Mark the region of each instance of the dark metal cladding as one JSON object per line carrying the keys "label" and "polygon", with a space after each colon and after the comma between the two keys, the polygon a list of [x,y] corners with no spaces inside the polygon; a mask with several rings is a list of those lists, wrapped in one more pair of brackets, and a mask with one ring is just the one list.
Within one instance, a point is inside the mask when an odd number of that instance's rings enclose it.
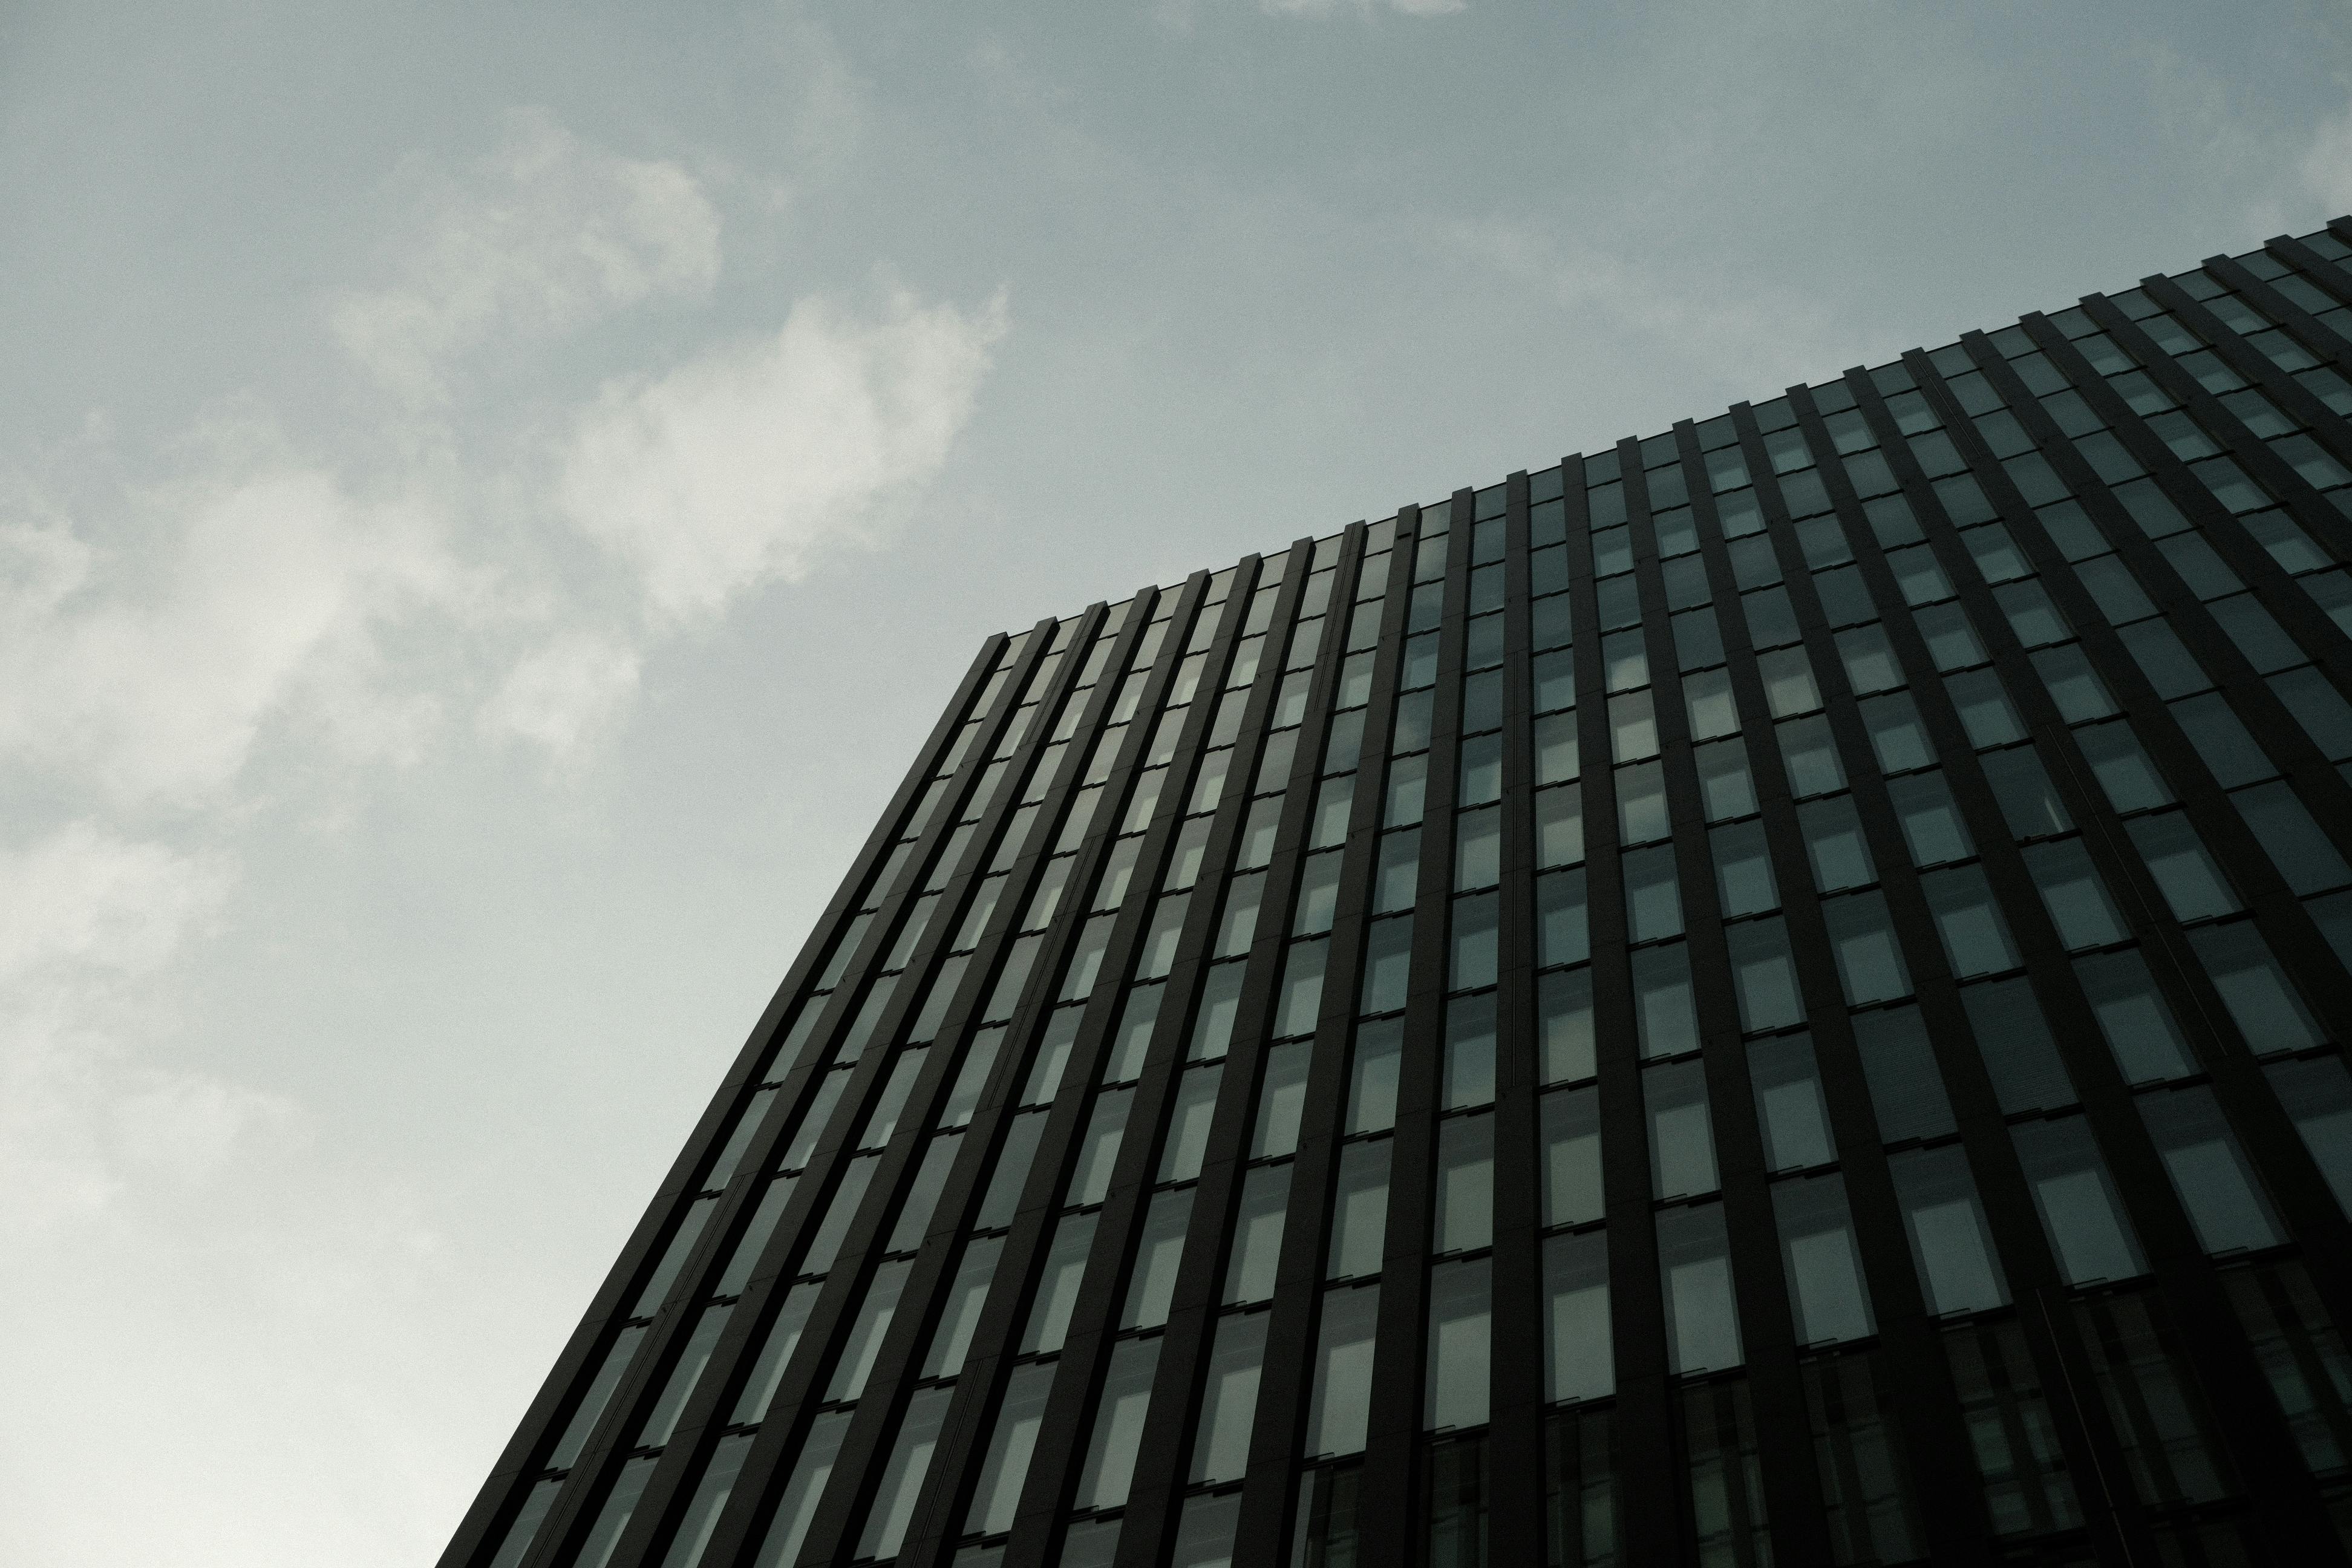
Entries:
{"label": "dark metal cladding", "polygon": [[2352,219],[1423,507],[986,644],[446,1552],[442,1568],[1223,1568],[2352,1562]]}

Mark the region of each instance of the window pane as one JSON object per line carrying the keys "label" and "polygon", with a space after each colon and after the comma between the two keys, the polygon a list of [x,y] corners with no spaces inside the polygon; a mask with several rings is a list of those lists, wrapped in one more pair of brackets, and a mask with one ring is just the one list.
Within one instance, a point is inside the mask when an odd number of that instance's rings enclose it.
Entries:
{"label": "window pane", "polygon": [[900,1421],[898,1434],[885,1467],[857,1550],[861,1558],[887,1558],[896,1556],[914,1519],[916,1510],[953,1393],[950,1387],[919,1389],[911,1398]]}
{"label": "window pane", "polygon": [[1167,1321],[1191,1215],[1193,1193],[1189,1189],[1154,1194],[1145,1216],[1120,1321],[1122,1328],[1154,1327]]}
{"label": "window pane", "polygon": [[1307,1458],[1359,1453],[1364,1448],[1371,1390],[1371,1374],[1379,1299],[1377,1284],[1324,1291],[1305,1447]]}
{"label": "window pane", "polygon": [[1547,1384],[1551,1402],[1606,1397],[1615,1392],[1605,1235],[1598,1232],[1549,1237],[1544,1244],[1545,1287],[1547,1298]]}
{"label": "window pane", "polygon": [[2086,956],[2076,961],[2075,969],[2108,1046],[2126,1079],[2136,1085],[2188,1076],[2193,1069],[2187,1045],[2138,949]]}
{"label": "window pane", "polygon": [[1246,1303],[1272,1300],[1290,1187],[1290,1166],[1279,1165],[1251,1170],[1245,1178],[1238,1213],[1223,1298],[1227,1303]]}
{"label": "window pane", "polygon": [[1801,1021],[1803,1015],[1785,926],[1778,918],[1738,923],[1726,931],[1743,1032],[1753,1033],[1789,1026]]}
{"label": "window pane", "polygon": [[1621,839],[1629,846],[1667,838],[1670,830],[1663,769],[1658,763],[1619,769],[1613,776],[1618,796]]}
{"label": "window pane", "polygon": [[2271,1064],[2263,1070],[2343,1211],[2352,1215],[2352,1079],[2339,1057],[2330,1056]]}
{"label": "window pane", "polygon": [[777,1501],[756,1562],[763,1565],[795,1563],[826,1485],[854,1412],[820,1414],[813,1422],[783,1491]]}
{"label": "window pane", "polygon": [[1489,1260],[1482,1258],[1436,1265],[1432,1268],[1424,1393],[1424,1426],[1430,1430],[1482,1426],[1488,1420],[1491,1347],[1491,1294]]}
{"label": "window pane", "polygon": [[2271,1247],[2282,1239],[2258,1181],[2208,1087],[2194,1086],[2136,1099],[2151,1136],[2206,1251],[2215,1254]]}
{"label": "window pane", "polygon": [[1389,1186],[1390,1145],[1387,1140],[1349,1144],[1342,1151],[1334,1199],[1327,1278],[1337,1279],[1377,1276],[1382,1264]]}
{"label": "window pane", "polygon": [[1148,1408],[1160,1343],[1157,1337],[1119,1342],[1112,1352],[1109,1369],[1097,1403],[1092,1434],[1075,1502],[1081,1508],[1116,1508],[1126,1501]]}
{"label": "window pane", "polygon": [[1822,909],[1848,1005],[1856,1006],[1910,994],[1911,984],[1897,946],[1883,898],[1877,892],[1864,892],[1823,902]]}
{"label": "window pane", "polygon": [[1654,1066],[1643,1070],[1643,1084],[1649,1134],[1654,1197],[1664,1200],[1713,1192],[1718,1184],[1703,1061],[1695,1060]]}
{"label": "window pane", "polygon": [[1622,862],[1630,940],[1639,942],[1679,935],[1684,927],[1674,848],[1671,843],[1625,854]]}
{"label": "window pane", "polygon": [[1249,1152],[1252,1159],[1281,1157],[1295,1152],[1297,1146],[1313,1042],[1301,1040],[1268,1049],[1259,1092],[1259,1104]]}
{"label": "window pane", "polygon": [[1535,796],[1536,828],[1538,867],[1549,867],[1579,863],[1585,858],[1582,805],[1580,787],[1572,784],[1538,791]]}
{"label": "window pane", "polygon": [[2071,1117],[2056,1121],[2019,1124],[2011,1130],[2014,1142],[2063,1272],[2074,1286],[2134,1278],[2145,1271],[2145,1263],[2125,1221],[2119,1199],[2082,1118]]}
{"label": "window pane", "polygon": [[1119,1089],[1099,1093],[1092,1110],[1064,1201],[1065,1206],[1088,1206],[1101,1203],[1108,1195],[1132,1101],[1132,1090]]}
{"label": "window pane", "polygon": [[1954,1116],[1921,1013],[1915,1005],[1858,1013],[1853,1019],[1854,1034],[1882,1141],[1890,1143],[1944,1135],[1957,1130]]}
{"label": "window pane", "polygon": [[1538,963],[1543,967],[1583,962],[1590,954],[1585,875],[1580,868],[1546,874],[1537,879]]}
{"label": "window pane", "polygon": [[2077,1100],[2044,1016],[2028,982],[2021,977],[1966,986],[1961,994],[1968,1017],[2003,1112],[2010,1115],[2071,1106]]}
{"label": "window pane", "polygon": [[1980,867],[1969,866],[1929,874],[1921,880],[1954,974],[1963,977],[2016,967],[2018,959]]}
{"label": "window pane", "polygon": [[2039,756],[2031,747],[2016,747],[1986,752],[1981,759],[1985,773],[2011,834],[2021,839],[2070,830],[2073,822]]}
{"label": "window pane", "polygon": [[1709,836],[1723,916],[1730,918],[1777,909],[1779,901],[1761,822],[1748,822],[1715,829]]}
{"label": "window pane", "polygon": [[1866,885],[1877,879],[1852,796],[1841,795],[1804,804],[1798,812],[1817,887],[1825,893]]}
{"label": "window pane", "polygon": [[1543,1224],[1548,1226],[1582,1225],[1603,1217],[1599,1115],[1597,1091],[1589,1088],[1547,1094],[1540,1102],[1541,1133],[1544,1146],[1545,1181]]}
{"label": "window pane", "polygon": [[1171,1111],[1157,1182],[1189,1182],[1199,1176],[1206,1151],[1223,1070],[1220,1064],[1191,1067],[1181,1076],[1175,1103]]}
{"label": "window pane", "polygon": [[1937,755],[1913,700],[1907,692],[1895,692],[1865,700],[1862,705],[1862,713],[1882,773],[1895,773],[1931,765]]}
{"label": "window pane", "polygon": [[1498,957],[1499,895],[1492,892],[1458,898],[1454,900],[1447,988],[1451,991],[1469,990],[1493,984],[1496,979]]}
{"label": "window pane", "polygon": [[2050,1411],[2019,1327],[2012,1321],[1971,1326],[1948,1334],[1946,1346],[1995,1533],[2007,1536],[2069,1529],[2083,1520]]}
{"label": "window pane", "polygon": [[1861,1339],[1876,1332],[1841,1176],[1834,1173],[1777,1183],[1771,1188],[1797,1340],[1802,1345]]}
{"label": "window pane", "polygon": [[1543,1080],[1548,1083],[1581,1081],[1593,1076],[1595,1068],[1591,970],[1579,970],[1544,974],[1538,982],[1538,1028]]}
{"label": "window pane", "polygon": [[1240,992],[1245,966],[1239,963],[1213,964],[1204,979],[1202,994],[1187,1054],[1190,1060],[1219,1059],[1227,1053],[1239,1007]]}
{"label": "window pane", "polygon": [[1056,1225],[1020,1344],[1022,1353],[1054,1353],[1063,1348],[1096,1232],[1097,1217],[1093,1213],[1064,1215]]}
{"label": "window pane", "polygon": [[1454,889],[1465,891],[1494,886],[1500,879],[1501,813],[1497,808],[1461,812],[1456,818]]}
{"label": "window pane", "polygon": [[1407,829],[1384,835],[1381,840],[1381,853],[1374,883],[1373,913],[1408,910],[1413,907],[1417,895],[1418,865],[1421,836],[1418,829]]}
{"label": "window pane", "polygon": [[1811,1037],[1801,1033],[1752,1042],[1747,1054],[1768,1169],[1777,1171],[1805,1168],[1831,1163],[1836,1158]]}
{"label": "window pane", "polygon": [[2126,933],[2081,839],[2070,838],[2057,842],[2032,846],[2024,850],[2025,862],[2063,942],[2070,950],[2101,946],[2123,940]]}
{"label": "window pane", "polygon": [[1738,1366],[1743,1360],[1722,1209],[1717,1204],[1660,1209],[1656,1222],[1666,1317],[1670,1371],[1679,1375]]}
{"label": "window pane", "polygon": [[1897,1423],[1889,1417],[1886,1396],[1873,1376],[1871,1353],[1860,1352],[1805,1362],[1802,1368],[1818,1468],[1834,1553],[1839,1563],[1897,1563],[1917,1558],[1921,1536],[1896,1436]]}
{"label": "window pane", "polygon": [[2189,933],[2191,944],[2251,1049],[2259,1056],[2294,1051],[2319,1043],[2321,1036],[2290,982],[2251,921],[2203,928]]}
{"label": "window pane", "polygon": [[1322,986],[1328,955],[1328,943],[1322,941],[1292,942],[1287,952],[1283,985],[1274,1032],[1276,1037],[1307,1035],[1314,1031],[1320,1005]]}
{"label": "window pane", "polygon": [[1697,1049],[1699,1042],[1686,948],[1679,942],[1664,946],[1637,950],[1630,957],[1641,1054],[1645,1058],[1670,1056]]}
{"label": "window pane", "polygon": [[1494,1123],[1490,1113],[1447,1119],[1441,1123],[1436,1179],[1433,1250],[1441,1253],[1475,1250],[1490,1246],[1493,1238]]}
{"label": "window pane", "polygon": [[2126,721],[2090,725],[2075,731],[2076,740],[2102,788],[2117,813],[2129,813],[2170,804],[2175,798]]}
{"label": "window pane", "polygon": [[1825,717],[1818,716],[1785,721],[1775,726],[1791,792],[1799,796],[1829,793],[1844,787],[1845,779]]}
{"label": "window pane", "polygon": [[[1360,1010],[1368,1015],[1396,1011],[1404,1005],[1411,976],[1412,919],[1409,914],[1374,921],[1369,930]],[[1309,1015],[1290,1021],[1280,1033],[1308,1033],[1313,1029],[1313,1016]],[[1317,980],[1319,994],[1319,966]]]}
{"label": "window pane", "polygon": [[2292,891],[2305,897],[2352,880],[2352,869],[2291,788],[2282,782],[2237,792],[2231,798]]}
{"label": "window pane", "polygon": [[1268,1314],[1259,1312],[1223,1316],[1218,1321],[1206,1370],[1200,1421],[1189,1478],[1195,1483],[1237,1479],[1244,1473],[1263,1364]]}
{"label": "window pane", "polygon": [[1941,773],[1925,773],[1887,781],[1888,792],[1905,834],[1906,847],[1915,865],[1922,868],[1968,858],[1975,849]]}
{"label": "window pane", "polygon": [[1352,1059],[1346,1132],[1354,1133],[1381,1131],[1394,1126],[1397,1089],[1402,1049],[1402,1020],[1391,1018],[1364,1023],[1359,1028]]}
{"label": "window pane", "polygon": [[1709,822],[1753,814],[1759,806],[1742,742],[1737,738],[1695,748],[1694,758],[1698,769],[1705,811]]}
{"label": "window pane", "polygon": [[1444,1103],[1448,1110],[1493,1103],[1496,1094],[1496,998],[1491,994],[1456,998],[1447,1005]]}
{"label": "window pane", "polygon": [[1941,1315],[1984,1310],[2005,1305],[2009,1296],[1964,1155],[1957,1144],[1894,1155],[1889,1163],[1911,1243],[1914,1260],[1929,1311]]}

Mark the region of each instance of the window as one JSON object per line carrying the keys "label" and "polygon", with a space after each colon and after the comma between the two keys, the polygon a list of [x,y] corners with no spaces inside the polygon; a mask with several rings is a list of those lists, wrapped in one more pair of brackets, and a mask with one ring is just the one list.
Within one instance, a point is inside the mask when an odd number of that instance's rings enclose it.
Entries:
{"label": "window", "polygon": [[1489,1259],[1481,1258],[1433,1266],[1424,1377],[1424,1427],[1431,1430],[1484,1426],[1488,1420],[1491,1343],[1491,1289]]}
{"label": "window", "polygon": [[2137,1097],[2137,1102],[2153,1141],[2206,1252],[2215,1254],[2271,1247],[2282,1238],[2252,1169],[2229,1127],[2210,1088],[2192,1086]]}
{"label": "window", "polygon": [[1630,956],[1640,1054],[1649,1059],[1696,1050],[1699,1043],[1686,947],[1680,942],[1634,951]]}
{"label": "window", "polygon": [[1714,1192],[1719,1183],[1712,1138],[1704,1064],[1695,1059],[1654,1066],[1643,1070],[1643,1084],[1648,1126],[1654,1195],[1662,1201]]}
{"label": "window", "polygon": [[1243,1313],[1220,1318],[1206,1368],[1200,1422],[1190,1474],[1193,1483],[1238,1479],[1245,1469],[1252,1421],[1255,1412],[1268,1319],[1265,1313]]}
{"label": "window", "polygon": [[1777,1172],[1809,1168],[1832,1163],[1835,1155],[1811,1038],[1801,1033],[1755,1041],[1748,1047],[1748,1058],[1768,1169]]}
{"label": "window", "polygon": [[1158,1327],[1167,1321],[1192,1204],[1192,1192],[1188,1189],[1155,1193],[1144,1217],[1119,1325],[1126,1329]]}
{"label": "window", "polygon": [[2077,1286],[2134,1278],[2145,1272],[2145,1263],[2125,1221],[2120,1201],[2082,1117],[2069,1117],[2053,1121],[2021,1123],[2012,1129],[2012,1136],[2055,1255],[2068,1281]]}
{"label": "window", "polygon": [[1833,1173],[1773,1184],[1774,1214],[1780,1237],[1796,1336],[1801,1344],[1815,1345],[1866,1337],[1876,1332],[1841,1176]]}
{"label": "window", "polygon": [[2108,799],[2117,812],[2126,814],[2171,804],[2172,795],[2127,724],[2120,721],[2086,726],[2074,733],[2077,741]]}
{"label": "window", "polygon": [[1493,1241],[1494,1122],[1490,1113],[1445,1119],[1440,1129],[1433,1250],[1441,1253],[1476,1251],[1489,1247]]}
{"label": "window", "polygon": [[1614,1393],[1613,1359],[1608,1286],[1606,1237],[1597,1231],[1547,1238],[1543,1257],[1547,1322],[1547,1392],[1551,1402],[1603,1398]]}
{"label": "window", "polygon": [[1877,879],[1852,796],[1840,795],[1802,805],[1798,811],[1816,885],[1825,893],[1867,885]]}
{"label": "window", "polygon": [[1387,1140],[1348,1144],[1342,1152],[1332,1212],[1332,1232],[1328,1247],[1327,1277],[1337,1279],[1378,1276],[1382,1263],[1391,1152]]}
{"label": "window", "polygon": [[1738,1366],[1744,1360],[1732,1285],[1728,1247],[1720,1204],[1664,1208],[1655,1215],[1671,1372],[1682,1376]]}
{"label": "window", "polygon": [[1915,1005],[1858,1013],[1853,1020],[1856,1045],[1883,1142],[1890,1143],[1944,1136],[1957,1130],[1954,1116],[1921,1014]]}
{"label": "window", "polygon": [[2077,1100],[2045,1018],[2027,980],[2021,977],[1964,986],[1960,996],[2002,1112],[2009,1115],[2068,1107]]}
{"label": "window", "polygon": [[1963,977],[2015,968],[2019,960],[1980,867],[1969,866],[1931,873],[1922,878],[1922,885],[1954,973]]}
{"label": "window", "polygon": [[1110,1365],[1096,1405],[1093,1427],[1076,1500],[1077,1507],[1097,1509],[1121,1506],[1126,1501],[1148,1409],[1160,1345],[1158,1338],[1121,1341],[1113,1350]]}
{"label": "window", "polygon": [[1967,1163],[1958,1145],[1948,1145],[1895,1154],[1889,1163],[1927,1310],[1940,1317],[1985,1310],[2007,1304],[2006,1286]]}
{"label": "window", "polygon": [[1378,1285],[1327,1290],[1323,1297],[1305,1444],[1307,1458],[1360,1453],[1364,1448],[1371,1391],[1372,1363],[1379,1300]]}
{"label": "window", "polygon": [[[1223,1298],[1227,1303],[1251,1303],[1272,1300],[1290,1188],[1290,1169],[1286,1166],[1269,1166],[1251,1170],[1245,1178],[1237,1216]],[[1181,1231],[1176,1240],[1181,1250]]]}
{"label": "window", "polygon": [[1822,906],[1848,1005],[1858,1006],[1910,994],[1911,985],[1883,898],[1874,890],[1827,900]]}
{"label": "window", "polygon": [[2352,1079],[2340,1058],[2331,1056],[2273,1063],[2263,1070],[2343,1211],[2352,1215]]}
{"label": "window", "polygon": [[2063,943],[2072,950],[2097,947],[2121,941],[2126,932],[2079,837],[2059,841],[2031,846],[2024,850],[2025,863]]}
{"label": "window", "polygon": [[1889,795],[1903,829],[1907,848],[1915,866],[1924,868],[1967,858],[1976,852],[1941,772],[1929,772],[1887,781]]}

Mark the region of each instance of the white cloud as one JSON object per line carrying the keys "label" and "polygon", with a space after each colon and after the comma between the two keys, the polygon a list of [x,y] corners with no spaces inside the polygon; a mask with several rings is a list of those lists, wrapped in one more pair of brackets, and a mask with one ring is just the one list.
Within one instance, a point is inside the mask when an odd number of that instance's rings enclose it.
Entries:
{"label": "white cloud", "polygon": [[79,522],[52,516],[0,528],[0,754],[125,804],[194,805],[218,798],[236,783],[266,721],[299,704],[346,752],[395,755],[413,748],[421,714],[414,700],[380,690],[379,628],[466,593],[467,577],[446,551],[433,510],[410,500],[362,500],[329,468],[282,448],[264,422],[249,418],[208,431],[203,456],[189,471],[149,490],[120,496],[120,515],[100,520],[98,531],[121,543],[100,549]]}
{"label": "white cloud", "polygon": [[151,970],[170,956],[190,928],[215,912],[234,879],[230,868],[218,855],[184,853],[156,843],[130,840],[87,820],[69,825],[22,850],[0,848],[0,983],[11,982],[63,963],[133,973]]}
{"label": "white cloud", "polygon": [[825,546],[874,540],[888,523],[891,506],[932,477],[967,418],[1007,314],[1002,295],[976,313],[898,297],[877,320],[859,322],[821,299],[799,301],[778,334],[709,353],[653,382],[616,382],[579,421],[561,458],[560,503],[579,528],[635,570],[656,620],[673,623],[719,610],[735,595],[767,580],[799,580]]}
{"label": "white cloud", "polygon": [[636,648],[590,632],[569,632],[522,657],[479,713],[479,724],[487,733],[509,735],[534,742],[558,756],[570,756],[615,721],[637,689],[641,660]]}
{"label": "white cloud", "polygon": [[720,268],[719,218],[696,178],[675,163],[617,157],[583,143],[541,110],[514,111],[504,145],[459,179],[430,179],[410,230],[399,240],[398,280],[384,288],[344,292],[331,307],[331,322],[346,353],[383,384],[412,400],[431,405],[447,398],[453,362],[504,336],[526,342],[553,335],[657,295],[697,295],[709,289]]}

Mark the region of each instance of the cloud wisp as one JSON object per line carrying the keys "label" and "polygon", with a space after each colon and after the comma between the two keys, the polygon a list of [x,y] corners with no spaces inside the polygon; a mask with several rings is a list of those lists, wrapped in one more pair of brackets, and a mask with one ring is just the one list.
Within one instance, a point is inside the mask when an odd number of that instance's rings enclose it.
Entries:
{"label": "cloud wisp", "polygon": [[[763,336],[726,335],[665,365],[607,363],[602,385],[571,391],[538,361],[590,325],[709,294],[722,268],[720,206],[688,167],[596,148],[541,110],[521,110],[495,151],[457,172],[404,171],[409,199],[373,279],[328,292],[322,352],[354,388],[391,394],[404,455],[388,459],[367,427],[296,440],[265,397],[227,395],[170,452],[98,464],[69,502],[22,476],[0,477],[0,784],[22,801],[73,801],[69,811],[26,810],[0,848],[0,1037],[22,1153],[10,1209],[22,1221],[107,1202],[132,1175],[203,1177],[251,1130],[291,1127],[298,1113],[200,1074],[158,1077],[122,1020],[234,899],[246,842],[307,814],[313,824],[457,745],[519,745],[576,769],[627,717],[646,659],[670,637],[712,622],[763,586],[806,577],[830,548],[883,545],[950,455],[1006,328],[1003,296],[971,310],[897,292],[866,308],[812,293]],[[536,401],[484,395],[479,373],[495,364],[500,383],[538,375]],[[187,1156],[125,1162],[120,1126],[137,1148]]]}
{"label": "cloud wisp", "polygon": [[418,404],[439,406],[453,397],[452,378],[467,357],[497,348],[525,349],[650,299],[707,294],[720,268],[720,216],[696,177],[676,163],[614,156],[583,142],[542,110],[513,110],[502,146],[458,175],[416,167],[406,177],[417,189],[411,214],[392,245],[391,278],[373,286],[339,291],[329,311],[333,334],[354,363],[392,392]]}

